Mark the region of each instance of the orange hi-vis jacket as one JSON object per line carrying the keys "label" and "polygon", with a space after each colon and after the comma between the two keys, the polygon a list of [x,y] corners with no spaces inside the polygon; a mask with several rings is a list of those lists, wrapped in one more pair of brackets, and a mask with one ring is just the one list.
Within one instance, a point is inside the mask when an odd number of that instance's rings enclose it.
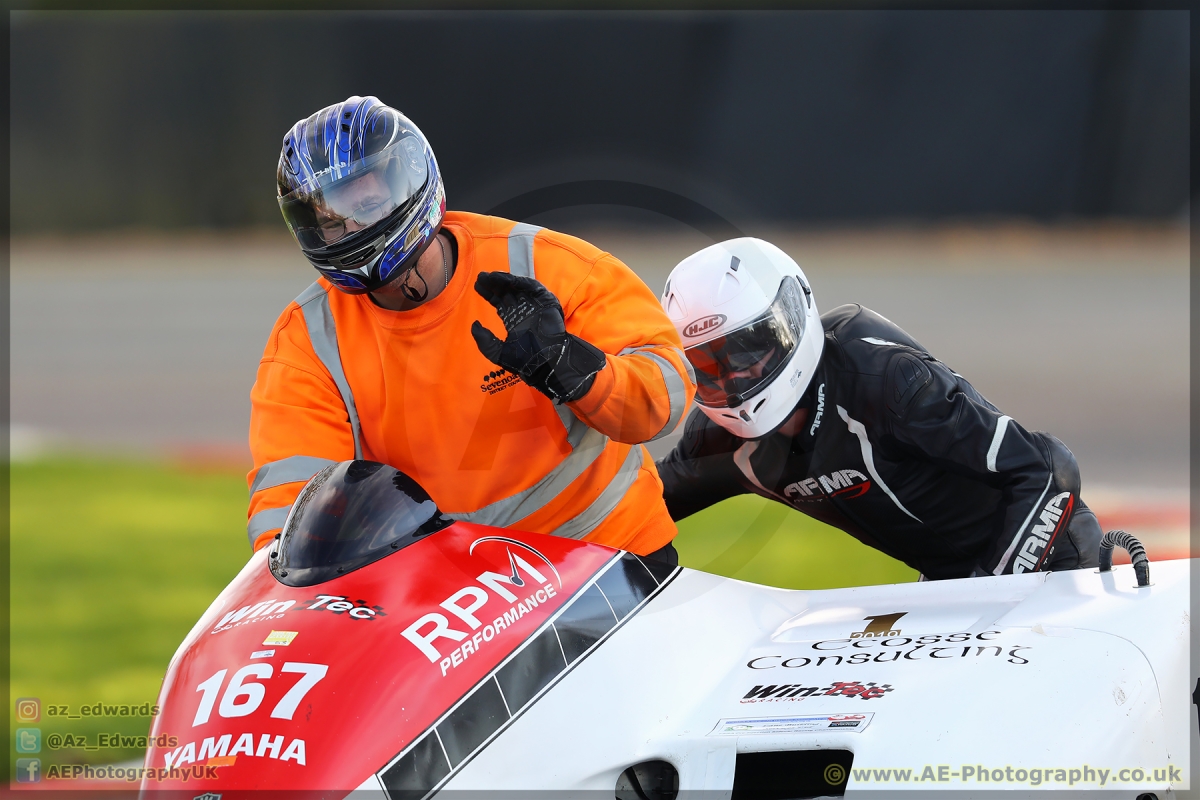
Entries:
{"label": "orange hi-vis jacket", "polygon": [[[450,211],[442,228],[458,242],[457,268],[448,285],[438,296],[414,309],[398,313],[378,306],[366,295],[348,295],[320,278],[283,311],[270,334],[252,392],[249,540],[256,550],[275,537],[305,482],[327,465],[356,457],[386,463],[411,476],[428,491],[443,513],[460,520],[591,540],[645,555],[669,543],[677,532],[662,500],[662,483],[642,443],[671,433],[681,421],[694,392],[694,380],[676,331],[651,290],[618,259],[574,237],[493,217]],[[494,308],[472,289],[480,271],[506,271],[540,280],[562,303],[567,330],[606,352],[607,364],[585,397],[560,406],[484,358],[469,333],[475,319],[503,338],[506,332]]]}

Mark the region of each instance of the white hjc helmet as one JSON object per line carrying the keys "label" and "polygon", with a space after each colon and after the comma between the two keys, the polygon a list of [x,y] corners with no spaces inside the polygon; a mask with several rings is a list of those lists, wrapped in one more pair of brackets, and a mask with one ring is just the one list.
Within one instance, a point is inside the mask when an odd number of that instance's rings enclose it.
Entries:
{"label": "white hjc helmet", "polygon": [[682,337],[686,356],[696,371],[696,399],[701,411],[718,424],[743,439],[762,437],[784,422],[799,401],[811,381],[823,351],[824,333],[808,281],[795,261],[774,245],[756,238],[739,238],[705,248],[679,263],[668,277],[661,303]]}

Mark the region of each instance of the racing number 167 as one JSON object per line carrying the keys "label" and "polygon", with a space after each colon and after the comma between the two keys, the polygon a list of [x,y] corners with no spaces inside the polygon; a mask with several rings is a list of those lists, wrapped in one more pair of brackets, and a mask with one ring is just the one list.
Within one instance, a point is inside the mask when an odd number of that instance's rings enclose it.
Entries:
{"label": "racing number 167", "polygon": [[[220,699],[218,714],[224,718],[244,717],[257,710],[265,696],[264,684],[253,682],[253,678],[265,680],[272,677],[273,667],[266,663],[256,663],[241,668],[234,674]],[[302,676],[282,697],[271,712],[270,717],[291,720],[301,700],[327,673],[328,665],[297,662],[285,662],[280,669],[280,673],[298,673]],[[228,671],[223,668],[198,685],[195,691],[203,693],[193,723],[193,727],[207,722],[216,703],[219,691]]]}

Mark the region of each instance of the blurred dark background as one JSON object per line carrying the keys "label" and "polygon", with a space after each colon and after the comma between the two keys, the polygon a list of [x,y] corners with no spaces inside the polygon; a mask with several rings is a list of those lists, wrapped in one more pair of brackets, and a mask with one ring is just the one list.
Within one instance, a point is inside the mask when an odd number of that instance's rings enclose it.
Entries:
{"label": "blurred dark background", "polygon": [[273,319],[315,276],[288,236],[275,203],[274,171],[282,137],[295,121],[352,94],[373,94],[409,114],[434,143],[453,209],[498,213],[582,236],[625,261],[656,292],[677,261],[717,239],[744,233],[770,239],[795,257],[813,280],[822,310],[857,301],[894,320],[1026,427],[1051,431],[1075,450],[1097,501],[1096,485],[1182,490],[1188,476],[1188,367],[1189,19],[1187,11],[934,11],[761,12],[20,12],[11,16],[12,438],[33,453],[50,441],[112,449],[222,448],[245,461],[249,390]]}
{"label": "blurred dark background", "polygon": [[[483,212],[521,195],[564,183],[603,180],[641,184],[688,198],[739,224],[751,221],[813,224],[1020,217],[1046,222],[1095,217],[1166,218],[1182,214],[1188,195],[1188,19],[1186,11],[830,11],[738,13],[405,12],[401,13],[16,13],[11,20],[12,223],[14,235],[120,228],[220,228],[268,225],[282,230],[274,201],[273,171],[282,134],[298,119],[352,94],[372,94],[407,113],[429,135],[445,174],[452,207]],[[611,202],[591,184],[579,184],[573,202]]]}

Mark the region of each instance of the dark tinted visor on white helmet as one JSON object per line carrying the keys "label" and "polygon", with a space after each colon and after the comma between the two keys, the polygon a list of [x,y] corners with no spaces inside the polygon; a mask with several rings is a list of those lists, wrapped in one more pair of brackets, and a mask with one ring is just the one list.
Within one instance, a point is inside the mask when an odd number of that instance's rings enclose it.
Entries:
{"label": "dark tinted visor on white helmet", "polygon": [[749,323],[731,332],[685,350],[685,354],[695,370],[697,385],[696,399],[698,403],[713,408],[736,407],[768,386],[786,366],[805,333],[806,316],[803,292],[796,277],[788,276],[782,280],[774,301],[764,313]]}
{"label": "dark tinted visor on white helmet", "polygon": [[413,133],[407,133],[392,144],[356,165],[349,174],[340,174],[342,170],[331,168],[319,173],[278,201],[284,218],[300,245],[307,251],[317,251],[334,246],[353,234],[371,227],[387,219],[397,210],[413,203],[419,196],[429,174],[427,155],[422,141]]}

